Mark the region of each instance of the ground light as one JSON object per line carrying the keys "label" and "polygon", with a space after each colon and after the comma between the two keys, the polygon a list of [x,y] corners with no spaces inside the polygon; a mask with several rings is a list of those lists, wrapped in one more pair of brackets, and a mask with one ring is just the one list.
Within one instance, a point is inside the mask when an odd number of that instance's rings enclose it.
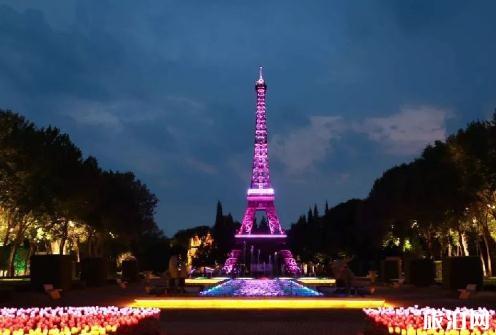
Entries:
{"label": "ground light", "polygon": [[453,309],[424,307],[420,308],[414,305],[413,307],[385,308],[365,308],[364,311],[372,322],[378,333],[382,331],[383,333],[411,335],[428,335],[432,334],[455,335],[492,335],[496,334],[496,311],[484,308],[471,309],[473,308],[460,307]]}
{"label": "ground light", "polygon": [[167,309],[202,309],[206,310],[211,309],[352,309],[375,308],[391,306],[382,299],[372,299],[350,298],[343,299],[319,297],[321,298],[219,298],[194,297],[190,298],[137,299],[129,306],[134,307],[143,307]]}
{"label": "ground light", "polygon": [[332,286],[336,284],[336,280],[332,278],[327,278],[307,277],[303,277],[295,279],[299,282],[307,285],[322,286]]}
{"label": "ground light", "polygon": [[[305,277],[295,278],[295,280],[303,284],[317,286],[333,286],[336,284],[336,280],[332,278]],[[231,278],[228,277],[214,277],[210,278],[206,277],[199,277],[195,278],[189,278],[185,279],[185,285],[211,285],[218,284]],[[288,277],[279,277],[279,279],[287,279],[289,280],[294,278]],[[248,277],[238,277],[238,279],[253,279]]]}
{"label": "ground light", "polygon": [[204,277],[199,277],[197,278],[189,278],[185,279],[185,284],[188,285],[210,285],[217,284],[223,281],[230,279],[229,277],[214,277],[210,278]]}
{"label": "ground light", "polygon": [[0,333],[10,335],[23,335],[27,334],[34,335],[101,335],[116,334],[137,335],[148,333],[153,330],[159,330],[159,321],[160,309],[130,308],[120,308],[113,306],[108,307],[65,307],[23,308],[0,308]]}

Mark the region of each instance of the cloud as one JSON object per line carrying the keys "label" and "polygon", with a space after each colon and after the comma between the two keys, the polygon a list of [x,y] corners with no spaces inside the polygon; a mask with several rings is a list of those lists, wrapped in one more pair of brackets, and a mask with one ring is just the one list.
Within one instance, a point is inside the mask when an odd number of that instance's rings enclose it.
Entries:
{"label": "cloud", "polygon": [[52,108],[60,114],[68,117],[80,126],[84,126],[106,128],[105,130],[111,129],[117,131],[129,130],[132,126],[143,122],[153,124],[158,120],[167,116],[163,109],[170,107],[165,103],[161,106],[152,104],[152,103],[135,99],[117,99],[117,98],[100,101],[87,99],[82,99],[71,96],[67,96],[60,99],[54,103]]}
{"label": "cloud", "polygon": [[417,154],[427,145],[437,140],[441,140],[445,139],[447,135],[446,126],[446,121],[450,114],[447,110],[431,106],[425,106],[413,107],[403,107],[399,113],[384,117],[367,118],[360,122],[355,122],[352,127],[357,132],[366,134],[370,140],[380,143],[383,147],[386,153],[394,155],[410,155]]}
{"label": "cloud", "polygon": [[331,148],[331,139],[339,139],[341,134],[344,129],[341,117],[331,116],[311,116],[309,124],[303,127],[297,129],[285,135],[277,134],[272,138],[271,149],[271,154],[277,159],[285,165],[288,174],[298,174],[312,168],[314,164],[324,159]]}
{"label": "cloud", "polygon": [[149,101],[144,99],[125,99],[115,98],[102,101],[76,98],[71,96],[66,96],[55,103],[52,108],[73,120],[77,125],[112,129],[116,131],[130,130],[138,125],[145,124],[149,126],[163,125],[164,130],[184,140],[183,131],[189,125],[205,127],[210,126],[214,123],[206,111],[205,105],[191,98],[180,96],[167,96],[158,101],[153,100]]}
{"label": "cloud", "polygon": [[[437,140],[443,140],[447,137],[446,120],[450,117],[450,113],[445,109],[432,106],[408,106],[401,108],[398,113],[383,117],[369,117],[356,121],[346,120],[337,116],[310,116],[308,125],[294,129],[287,134],[275,134],[271,142],[271,155],[283,164],[288,174],[292,175],[303,174],[314,167],[316,163],[323,161],[332,149],[333,140],[338,140],[347,135],[365,134],[369,140],[380,145],[384,154],[390,155],[407,156],[420,153],[425,146]],[[346,181],[347,177],[345,174],[342,181]]]}
{"label": "cloud", "polygon": [[86,126],[95,126],[102,127],[119,131],[123,129],[123,125],[119,117],[115,114],[113,107],[104,104],[92,102],[82,102],[78,103],[74,102],[71,110],[70,108],[70,113],[65,113],[78,124]]}
{"label": "cloud", "polygon": [[194,157],[190,156],[185,158],[185,162],[190,166],[196,170],[202,172],[206,174],[211,174],[209,175],[215,174],[218,172],[217,168],[215,166],[200,160]]}
{"label": "cloud", "polygon": [[336,183],[339,184],[343,184],[347,183],[350,179],[351,175],[351,173],[347,172],[342,172],[344,173],[339,173],[336,178]]}

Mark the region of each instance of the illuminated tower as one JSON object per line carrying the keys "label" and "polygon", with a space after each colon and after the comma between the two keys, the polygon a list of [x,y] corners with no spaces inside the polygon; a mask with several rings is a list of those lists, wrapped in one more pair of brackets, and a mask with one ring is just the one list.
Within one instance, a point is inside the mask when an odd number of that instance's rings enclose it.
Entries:
{"label": "illuminated tower", "polygon": [[278,235],[278,237],[286,237],[281,227],[274,203],[275,196],[270,180],[270,175],[268,151],[268,134],[266,120],[266,106],[265,101],[267,86],[263,78],[262,67],[260,67],[259,79],[256,82],[255,88],[257,96],[255,135],[251,182],[250,187],[247,192],[247,198],[248,204],[244,214],[241,227],[238,233],[237,238],[247,234],[251,234],[256,211],[265,211],[268,221],[270,231],[270,235]]}
{"label": "illuminated tower", "polygon": [[[268,135],[266,119],[266,106],[265,102],[267,86],[263,77],[262,67],[260,67],[259,77],[255,84],[255,89],[257,97],[256,112],[256,119],[254,149],[250,187],[247,191],[247,207],[243,217],[241,226],[236,235],[236,239],[243,242],[246,250],[247,242],[253,250],[254,245],[258,245],[262,244],[265,251],[269,250],[274,253],[274,259],[279,257],[282,261],[285,267],[285,271],[293,274],[298,272],[298,268],[294,259],[290,251],[282,249],[285,243],[286,235],[281,227],[274,203],[275,197],[275,193],[270,180],[269,158],[268,153]],[[252,234],[253,225],[255,221],[255,216],[258,211],[265,212],[268,220],[269,233],[265,234]],[[224,267],[224,270],[229,273],[238,262],[242,250],[233,250]]]}

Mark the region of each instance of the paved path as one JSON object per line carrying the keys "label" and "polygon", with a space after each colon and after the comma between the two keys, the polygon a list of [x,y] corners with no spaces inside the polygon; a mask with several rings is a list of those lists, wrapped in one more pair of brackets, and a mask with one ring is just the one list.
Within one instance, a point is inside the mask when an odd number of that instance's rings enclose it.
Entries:
{"label": "paved path", "polygon": [[281,335],[291,334],[314,335],[331,335],[360,334],[365,329],[366,321],[362,312],[358,310],[341,311],[337,310],[317,311],[270,311],[264,310],[262,311],[190,311],[186,312],[172,311],[162,313],[164,328],[167,335],[192,335],[205,334],[228,335]]}

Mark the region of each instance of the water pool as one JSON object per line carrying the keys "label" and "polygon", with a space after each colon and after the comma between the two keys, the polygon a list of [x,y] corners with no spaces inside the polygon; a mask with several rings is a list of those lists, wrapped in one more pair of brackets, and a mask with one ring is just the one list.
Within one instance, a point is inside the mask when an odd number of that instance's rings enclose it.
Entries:
{"label": "water pool", "polygon": [[281,279],[277,278],[275,279],[232,279],[200,292],[200,295],[205,296],[238,296],[255,297],[278,296],[292,296],[311,297],[320,296],[323,294],[300,284],[290,279]]}

